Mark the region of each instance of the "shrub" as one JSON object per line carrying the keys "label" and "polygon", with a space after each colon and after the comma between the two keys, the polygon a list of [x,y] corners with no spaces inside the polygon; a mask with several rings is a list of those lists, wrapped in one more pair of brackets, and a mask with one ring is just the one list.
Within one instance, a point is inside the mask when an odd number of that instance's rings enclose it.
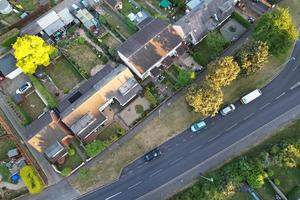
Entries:
{"label": "shrub", "polygon": [[26,165],[28,166],[24,166],[20,171],[20,175],[27,188],[31,194],[36,194],[41,192],[44,188],[44,183],[43,183],[41,178],[39,177],[37,173],[33,167]]}
{"label": "shrub", "polygon": [[74,156],[76,153],[75,149],[71,148],[69,148],[68,151],[68,155],[70,156]]}
{"label": "shrub", "polygon": [[135,108],[136,113],[139,114],[143,113],[144,111],[144,107],[141,105],[136,105]]}
{"label": "shrub", "polygon": [[83,37],[79,37],[77,40],[77,43],[81,45],[84,45],[86,41]]}
{"label": "shrub", "polygon": [[275,185],[279,186],[281,182],[280,181],[277,177],[275,180],[274,178],[274,181]]}
{"label": "shrub", "polygon": [[10,181],[9,177],[10,179],[10,173],[9,169],[5,166],[4,165],[0,165],[0,174],[2,178],[2,181],[8,182]]}
{"label": "shrub", "polygon": [[11,30],[1,36],[0,37],[0,44],[2,47],[11,48],[12,44],[14,44],[16,42],[17,38],[19,35],[19,30],[15,28]]}
{"label": "shrub", "polygon": [[63,175],[64,176],[68,176],[72,171],[72,169],[68,167],[67,167],[65,168],[61,171],[62,176]]}
{"label": "shrub", "polygon": [[237,12],[233,12],[231,17],[234,19],[246,28],[249,28],[251,25],[251,23],[246,19],[238,13]]}
{"label": "shrub", "polygon": [[122,128],[118,128],[117,131],[117,133],[119,137],[125,134],[126,132],[126,130]]}
{"label": "shrub", "polygon": [[85,148],[86,152],[88,156],[93,157],[97,155],[99,153],[103,151],[106,147],[106,146],[103,142],[98,140],[94,140],[94,141],[86,145]]}
{"label": "shrub", "polygon": [[43,86],[41,82],[34,76],[30,74],[28,74],[29,79],[30,79],[34,86],[36,90],[40,93],[47,103],[48,104],[47,106],[51,108],[54,108],[58,106],[58,102],[56,98],[51,94],[45,86]]}
{"label": "shrub", "polygon": [[158,103],[157,99],[156,98],[152,93],[149,87],[148,86],[145,90],[144,95],[144,97],[148,100],[152,107],[156,107]]}
{"label": "shrub", "polygon": [[298,200],[300,196],[300,185],[296,186],[288,193],[288,199],[291,200]]}

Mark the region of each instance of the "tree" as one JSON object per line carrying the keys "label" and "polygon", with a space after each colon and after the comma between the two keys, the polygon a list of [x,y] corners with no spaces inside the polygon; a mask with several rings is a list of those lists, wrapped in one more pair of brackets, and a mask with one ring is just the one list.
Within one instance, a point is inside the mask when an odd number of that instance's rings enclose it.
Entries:
{"label": "tree", "polygon": [[205,78],[205,81],[207,81],[207,83],[213,87],[217,88],[221,88],[228,85],[234,80],[235,80],[238,75],[240,71],[240,69],[237,63],[232,56],[228,56],[219,59],[212,62],[208,65],[208,73]]}
{"label": "tree", "polygon": [[260,70],[268,60],[269,52],[269,48],[266,42],[256,41],[254,41],[244,47],[241,52],[237,54],[237,61],[239,64],[243,73],[247,75],[253,74],[254,73]]}
{"label": "tree", "polygon": [[211,57],[214,58],[220,55],[220,53],[222,53],[224,49],[228,44],[228,41],[219,33],[215,31],[208,33],[205,39],[205,43],[212,53]]}
{"label": "tree", "polygon": [[172,4],[173,2],[177,8],[177,9],[179,12],[183,12],[184,14],[186,7],[186,5],[185,0],[172,0]]}
{"label": "tree", "polygon": [[44,188],[44,184],[41,179],[38,175],[33,167],[27,165],[20,169],[20,175],[27,188],[31,194],[33,194],[40,193]]}
{"label": "tree", "polygon": [[192,86],[189,90],[186,96],[186,100],[189,105],[192,106],[195,112],[198,112],[205,116],[214,116],[218,111],[223,101],[223,95],[222,91],[218,88],[214,88],[209,85],[205,84],[204,84],[199,87]]}
{"label": "tree", "polygon": [[54,47],[45,43],[45,41],[41,38],[37,36],[26,35],[22,37],[18,37],[17,41],[13,44],[14,53],[17,63],[16,62],[17,67],[21,68],[24,73],[26,73],[33,74],[36,70],[37,67],[41,65],[44,66],[48,66],[50,63],[50,56],[58,51],[55,47]]}
{"label": "tree", "polygon": [[269,47],[270,53],[274,55],[278,55],[286,52],[291,46],[297,38],[298,36],[297,30],[293,23],[292,19],[289,13],[288,9],[278,8],[271,12],[263,15],[258,21],[254,31],[253,36],[256,41],[266,42]]}
{"label": "tree", "polygon": [[176,69],[178,73],[178,76],[176,86],[177,87],[179,88],[187,86],[194,78],[195,80],[195,76],[196,76],[194,71],[186,70],[182,69],[179,67],[176,68]]}
{"label": "tree", "polygon": [[148,87],[147,86],[144,93],[144,97],[148,100],[152,107],[156,107],[158,103],[157,99],[156,98],[151,91],[152,90]]}

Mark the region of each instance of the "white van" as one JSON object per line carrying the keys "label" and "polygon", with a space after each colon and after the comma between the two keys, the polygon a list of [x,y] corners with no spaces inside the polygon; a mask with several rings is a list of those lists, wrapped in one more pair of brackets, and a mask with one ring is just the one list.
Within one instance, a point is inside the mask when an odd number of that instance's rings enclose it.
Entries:
{"label": "white van", "polygon": [[262,93],[259,89],[257,89],[253,91],[241,98],[241,103],[246,104],[247,104],[254,100],[263,94]]}

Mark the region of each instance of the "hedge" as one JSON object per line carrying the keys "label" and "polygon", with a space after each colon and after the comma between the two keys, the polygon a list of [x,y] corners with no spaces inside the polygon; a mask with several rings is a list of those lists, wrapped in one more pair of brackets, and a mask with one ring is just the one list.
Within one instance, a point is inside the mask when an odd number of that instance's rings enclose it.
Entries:
{"label": "hedge", "polygon": [[237,21],[246,28],[249,28],[251,25],[251,23],[246,19],[238,13],[237,12],[233,12],[231,16],[231,17]]}
{"label": "hedge", "polygon": [[4,34],[0,37],[0,44],[2,47],[11,48],[12,44],[14,44],[17,39],[18,35],[19,37],[19,32],[21,32],[17,29],[15,28],[11,30]]}
{"label": "hedge", "polygon": [[31,117],[30,117],[26,111],[22,109],[19,105],[15,103],[13,99],[9,96],[6,96],[6,103],[11,111],[16,121],[20,123],[24,126],[25,126],[31,123],[32,121]]}
{"label": "hedge", "polygon": [[44,98],[48,105],[46,105],[50,108],[54,108],[58,106],[58,102],[56,98],[51,94],[45,86],[43,86],[41,82],[34,76],[30,74],[28,76],[31,81],[32,82],[34,86],[42,96]]}
{"label": "hedge", "polygon": [[42,192],[44,188],[44,184],[42,180],[38,175],[34,168],[30,166],[26,165],[28,166],[24,166],[20,171],[20,174],[21,178],[24,182],[27,188],[31,194],[36,194]]}

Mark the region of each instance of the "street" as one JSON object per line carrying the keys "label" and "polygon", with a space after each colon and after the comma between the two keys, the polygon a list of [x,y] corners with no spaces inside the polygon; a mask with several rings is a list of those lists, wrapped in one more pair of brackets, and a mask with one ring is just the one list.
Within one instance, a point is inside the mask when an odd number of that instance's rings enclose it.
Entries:
{"label": "street", "polygon": [[[140,199],[160,199],[164,196],[163,191],[159,191],[160,187],[169,182],[171,188],[173,179],[188,171],[196,166],[206,170],[212,167],[209,161],[213,160],[218,161],[223,161],[230,158],[234,155],[239,154],[245,147],[245,143],[238,148],[241,141],[248,143],[246,146],[251,146],[255,142],[255,138],[263,138],[255,134],[257,130],[272,122],[283,114],[299,105],[300,91],[300,56],[300,43],[298,40],[291,58],[287,63],[283,71],[269,84],[262,89],[262,96],[248,105],[242,105],[238,102],[235,103],[236,107],[236,111],[225,117],[218,116],[206,120],[208,128],[198,133],[194,134],[188,129],[176,137],[165,143],[160,147],[163,153],[162,157],[149,163],[144,162],[143,159],[139,159],[124,169],[119,180],[106,187],[97,190],[83,196],[79,199],[120,199],[125,200]],[[235,152],[230,150],[231,145],[235,145]]]}

